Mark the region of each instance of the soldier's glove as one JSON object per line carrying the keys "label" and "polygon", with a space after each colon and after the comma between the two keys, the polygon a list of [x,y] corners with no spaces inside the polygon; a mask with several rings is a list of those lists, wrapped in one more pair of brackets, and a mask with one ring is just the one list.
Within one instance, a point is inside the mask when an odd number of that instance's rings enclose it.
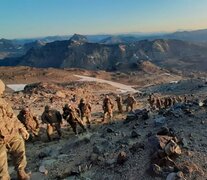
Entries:
{"label": "soldier's glove", "polygon": [[27,131],[28,130],[22,129],[20,129],[20,132],[24,140],[28,140],[30,135]]}

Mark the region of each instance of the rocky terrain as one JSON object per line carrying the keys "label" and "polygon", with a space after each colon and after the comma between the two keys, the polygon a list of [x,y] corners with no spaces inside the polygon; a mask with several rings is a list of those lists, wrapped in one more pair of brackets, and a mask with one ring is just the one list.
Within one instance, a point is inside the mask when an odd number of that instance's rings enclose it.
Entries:
{"label": "rocky terrain", "polygon": [[[40,116],[43,111],[46,104],[49,104],[62,112],[62,108],[65,103],[72,103],[75,107],[81,98],[84,97],[92,103],[92,128],[88,130],[88,133],[82,133],[79,128],[80,135],[75,136],[66,121],[62,124],[63,135],[62,139],[56,140],[56,133],[52,142],[47,141],[45,130],[45,125],[41,124],[40,136],[38,140],[33,142],[26,142],[27,155],[28,161],[28,170],[32,172],[32,179],[36,180],[47,179],[95,179],[102,180],[121,179],[166,180],[180,179],[195,180],[203,180],[207,179],[207,153],[206,128],[207,108],[206,93],[207,87],[206,74],[194,74],[194,77],[180,76],[172,74],[145,62],[140,66],[142,70],[134,74],[106,72],[104,71],[92,71],[76,69],[42,69],[27,67],[0,67],[0,76],[6,84],[28,84],[23,91],[17,92],[8,89],[4,97],[11,102],[16,114],[24,106],[29,106],[41,123]],[[105,94],[109,94],[115,104],[116,94],[120,93],[115,87],[106,84],[95,82],[86,82],[76,81],[80,79],[75,74],[89,76],[119,82],[130,85],[140,91],[132,93],[137,101],[136,107],[134,112],[119,114],[115,105],[113,122],[104,124],[101,121],[103,116],[102,107],[102,101]],[[172,106],[165,109],[151,109],[148,100],[148,95],[153,93],[157,97],[161,98],[178,96],[187,98],[186,102],[178,102]],[[10,163],[11,176],[15,178],[15,173]],[[121,96],[125,99],[128,93],[121,93]]]}

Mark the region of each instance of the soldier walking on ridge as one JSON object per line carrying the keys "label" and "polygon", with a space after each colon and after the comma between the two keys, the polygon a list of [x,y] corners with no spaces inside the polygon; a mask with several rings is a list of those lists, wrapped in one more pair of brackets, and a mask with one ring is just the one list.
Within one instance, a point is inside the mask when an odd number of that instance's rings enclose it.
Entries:
{"label": "soldier walking on ridge", "polygon": [[18,118],[25,127],[30,134],[32,138],[34,138],[38,136],[39,130],[39,123],[36,116],[33,116],[33,115],[29,109],[30,108],[25,107],[27,108],[23,108],[19,113],[17,117],[18,117]]}
{"label": "soldier walking on ridge", "polygon": [[[14,114],[14,113],[11,107],[5,100],[0,97],[0,179],[3,180],[9,180],[10,178],[8,170],[7,156],[7,152],[8,152],[12,155],[13,163],[14,161],[15,170],[17,171],[18,179],[19,180],[28,180],[30,179],[30,175],[25,172],[26,164],[25,146],[23,138],[26,140],[29,138],[29,134],[24,126],[17,118]],[[5,87],[4,83],[0,80],[0,96],[2,95],[5,89]]]}
{"label": "soldier walking on ridge", "polygon": [[86,132],[86,129],[81,120],[79,117],[80,112],[79,109],[72,107],[71,105],[65,104],[65,106],[63,108],[63,115],[62,115],[65,120],[69,123],[73,130],[73,131],[75,134],[76,135],[78,134],[77,129],[77,124],[79,124],[79,126],[84,130],[82,131]]}
{"label": "soldier walking on ridge", "polygon": [[106,120],[107,116],[109,116],[110,121],[112,121],[113,115],[113,110],[114,104],[113,104],[111,99],[110,99],[108,95],[106,95],[103,101],[103,106],[102,107],[104,112],[103,121],[104,123]]}
{"label": "soldier walking on ridge", "polygon": [[82,121],[86,124],[87,124],[87,127],[90,128],[91,124],[90,125],[91,111],[91,105],[82,98],[80,101],[79,105],[78,106],[78,107],[80,111]]}
{"label": "soldier walking on ridge", "polygon": [[126,105],[126,112],[128,112],[129,111],[129,107],[131,112],[132,110],[133,112],[134,106],[136,103],[136,101],[134,97],[130,94],[128,94],[128,96],[126,100],[124,102]]}
{"label": "soldier walking on ridge", "polygon": [[117,105],[119,113],[123,113],[123,106],[122,97],[119,95],[118,94],[115,101],[117,102]]}
{"label": "soldier walking on ridge", "polygon": [[162,107],[162,103],[160,98],[158,96],[156,99],[156,108],[160,110]]}
{"label": "soldier walking on ridge", "polygon": [[148,101],[150,105],[151,110],[152,109],[154,109],[155,99],[151,93],[148,98]]}
{"label": "soldier walking on ridge", "polygon": [[54,109],[50,109],[50,106],[46,105],[45,108],[45,109],[41,117],[42,121],[42,122],[47,124],[47,132],[48,140],[50,141],[52,140],[51,136],[53,133],[54,129],[56,130],[59,136],[60,139],[62,135],[61,131],[62,117],[59,111],[58,111]]}

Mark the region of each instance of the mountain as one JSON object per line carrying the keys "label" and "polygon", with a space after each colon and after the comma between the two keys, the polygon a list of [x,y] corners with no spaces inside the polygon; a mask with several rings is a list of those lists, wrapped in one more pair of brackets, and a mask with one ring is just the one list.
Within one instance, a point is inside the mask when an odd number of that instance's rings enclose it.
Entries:
{"label": "mountain", "polygon": [[119,35],[121,36],[111,36],[101,40],[100,43],[105,44],[114,44],[125,43],[129,43],[138,41],[138,38],[131,36],[123,36]]}
{"label": "mountain", "polygon": [[175,39],[179,40],[188,41],[202,43],[207,43],[207,29],[201,29],[203,30],[187,31],[179,31],[171,34],[163,35],[165,36],[160,36],[160,38],[169,39]]}
{"label": "mountain", "polygon": [[130,70],[138,70],[137,64],[141,61],[145,60],[162,67],[182,69],[193,70],[207,70],[207,45],[200,45],[188,42],[177,40],[166,40],[160,39],[151,41],[147,40],[123,44],[105,44],[88,42],[85,36],[75,34],[70,40],[52,42],[39,47],[30,49],[24,56],[17,58],[8,58],[0,62],[0,65],[14,65],[12,66],[20,65],[38,67],[40,67],[71,68],[69,67],[97,70],[95,69],[110,70],[118,70],[122,67],[126,67],[122,70],[132,69]]}
{"label": "mountain", "polygon": [[22,46],[19,45],[14,42],[15,41],[4,39],[0,39],[0,59],[2,59],[6,57],[12,57],[20,55],[22,55]]}
{"label": "mountain", "polygon": [[24,44],[23,49],[24,47],[25,52],[26,52],[31,49],[34,48],[36,49],[42,47],[40,46],[44,46],[46,43],[45,42],[40,40],[36,40],[36,41]]}
{"label": "mountain", "polygon": [[[50,43],[56,41],[61,41],[68,40],[73,36],[71,35],[60,35],[56,36],[51,36],[43,37],[31,38],[23,39],[19,39],[11,40],[17,44],[22,45],[29,43],[35,42],[36,41],[40,41],[46,43]],[[88,41],[91,42],[98,42],[110,36],[111,35],[103,35],[99,34],[101,35],[88,35],[84,36],[87,37]]]}
{"label": "mountain", "polygon": [[172,39],[186,41],[190,42],[199,43],[197,44],[203,43],[207,44],[207,29],[202,29],[202,30],[184,31],[179,31],[172,33],[151,34],[130,34],[124,35],[110,36],[106,38],[101,40],[100,43],[109,44],[125,43],[129,43],[133,42],[147,39],[147,40],[166,39]]}
{"label": "mountain", "polygon": [[32,48],[38,48],[45,45],[45,43],[39,40],[24,44],[24,45],[19,44],[14,40],[0,39],[0,59],[8,58],[13,57],[19,57],[25,54],[26,54],[26,52]]}
{"label": "mountain", "polygon": [[88,42],[88,41],[87,37],[79,34],[74,34],[70,39],[70,41],[77,42],[82,42],[83,43]]}

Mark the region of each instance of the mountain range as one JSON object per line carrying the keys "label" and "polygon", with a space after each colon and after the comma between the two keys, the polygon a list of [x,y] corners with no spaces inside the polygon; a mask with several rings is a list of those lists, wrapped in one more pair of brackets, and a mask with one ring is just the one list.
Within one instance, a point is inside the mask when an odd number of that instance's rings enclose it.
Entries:
{"label": "mountain range", "polygon": [[29,48],[26,54],[20,57],[12,58],[7,58],[0,61],[0,66],[17,66],[24,65],[22,66],[43,67],[68,68],[81,68],[95,70],[129,70],[137,70],[138,66],[141,61],[147,61],[165,68],[172,68],[192,70],[198,70],[207,71],[207,45],[200,43],[194,43],[180,40],[168,39],[145,40],[123,43],[122,42],[113,44],[101,43],[95,43],[88,41],[86,36],[76,34],[68,40],[60,41],[56,41],[49,43],[43,43],[37,42]]}

